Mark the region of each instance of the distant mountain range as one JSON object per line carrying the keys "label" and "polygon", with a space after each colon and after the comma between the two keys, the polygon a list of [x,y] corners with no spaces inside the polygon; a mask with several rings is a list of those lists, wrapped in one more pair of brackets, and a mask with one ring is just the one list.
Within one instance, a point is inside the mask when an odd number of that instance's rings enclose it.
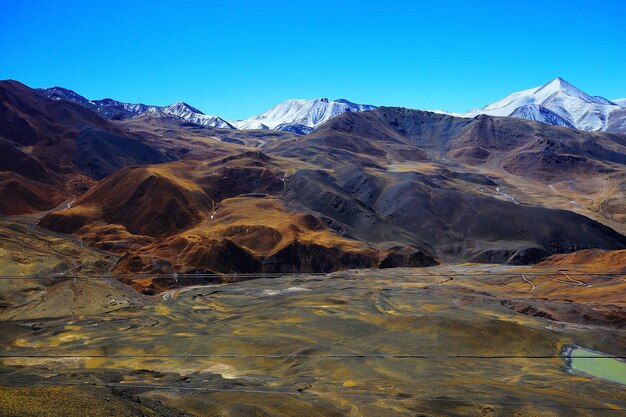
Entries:
{"label": "distant mountain range", "polygon": [[307,100],[303,99],[286,100],[263,113],[244,120],[229,122],[217,116],[206,115],[198,109],[182,101],[165,106],[125,103],[108,98],[99,100],[90,100],[69,89],[58,87],[42,89],[50,98],[57,100],[61,99],[71,101],[87,107],[110,119],[124,119],[146,114],[150,117],[177,117],[191,123],[209,127],[246,130],[259,129],[270,129],[302,134],[307,134],[328,120],[342,113],[349,111],[355,112],[376,109],[376,106],[359,104],[342,99],[332,100],[321,98]]}
{"label": "distant mountain range", "polygon": [[[354,103],[344,99],[332,100],[325,98],[287,100],[256,116],[243,120],[229,121],[217,116],[208,115],[184,102],[179,102],[166,106],[125,103],[108,98],[100,100],[90,100],[73,91],[60,87],[42,89],[51,99],[72,101],[87,107],[110,119],[124,119],[144,115],[148,117],[172,117],[181,119],[186,122],[208,127],[245,130],[268,129],[303,134],[309,134],[329,120],[345,112],[357,112],[373,110],[378,106]],[[626,99],[609,100],[602,97],[589,95],[561,78],[557,78],[541,86],[513,93],[498,101],[479,109],[475,109],[463,114],[448,112],[444,110],[437,110],[433,112],[462,117],[473,118],[480,114],[511,117],[537,121],[547,124],[589,131],[599,131],[626,132]]]}
{"label": "distant mountain range", "polygon": [[177,117],[192,123],[204,126],[220,128],[234,129],[234,126],[220,117],[208,115],[184,102],[178,102],[165,106],[126,103],[107,98],[99,100],[90,100],[82,96],[71,90],[60,87],[52,87],[41,90],[51,98],[57,100],[68,100],[82,105],[89,108],[110,119],[116,120],[128,118],[146,114],[155,117]]}

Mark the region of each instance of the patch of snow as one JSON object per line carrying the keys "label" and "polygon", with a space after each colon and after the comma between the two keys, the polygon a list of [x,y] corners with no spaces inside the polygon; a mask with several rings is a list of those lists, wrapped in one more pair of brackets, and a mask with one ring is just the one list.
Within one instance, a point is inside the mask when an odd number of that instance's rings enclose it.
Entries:
{"label": "patch of snow", "polygon": [[238,121],[231,121],[230,123],[236,127],[237,129],[246,130],[265,130],[270,128],[266,125],[258,121],[254,120],[240,120]]}
{"label": "patch of snow", "polygon": [[457,117],[466,117],[465,114],[461,113],[451,112],[444,110],[440,109],[437,109],[433,110],[427,110],[433,113],[442,114]]}
{"label": "patch of snow", "polygon": [[66,210],[71,208],[73,204],[76,200],[76,199],[71,200],[73,201],[68,202],[66,206],[63,210]]}
{"label": "patch of snow", "polygon": [[514,197],[509,194],[505,193],[506,192],[501,191],[500,187],[496,187],[496,192],[498,197],[499,195],[503,199],[507,201],[512,202],[519,205],[519,203]]}
{"label": "patch of snow", "polygon": [[264,297],[270,297],[277,296],[294,294],[299,293],[311,291],[310,289],[302,287],[294,286],[284,289],[275,290],[267,289],[262,292]]}

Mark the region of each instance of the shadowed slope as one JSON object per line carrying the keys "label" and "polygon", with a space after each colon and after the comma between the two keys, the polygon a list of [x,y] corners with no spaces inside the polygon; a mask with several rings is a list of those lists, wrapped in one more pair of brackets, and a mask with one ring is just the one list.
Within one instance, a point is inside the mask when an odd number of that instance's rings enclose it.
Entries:
{"label": "shadowed slope", "polygon": [[[330,120],[310,135],[279,143],[271,147],[271,152],[284,156],[323,162],[321,166],[328,167],[334,163],[347,162],[358,165],[383,166],[387,163],[406,161],[424,161],[441,156],[449,140],[466,129],[471,120],[457,118],[439,114],[401,108],[387,108],[383,107],[376,110],[356,113],[345,113]],[[317,154],[323,155],[323,160]]]}
{"label": "shadowed slope", "polygon": [[584,248],[616,249],[626,247],[626,237],[601,224],[571,212],[527,206],[461,191],[453,186],[444,187],[441,180],[434,176],[408,172],[392,173],[354,168],[343,172],[340,182],[326,172],[297,171],[288,181],[289,190],[284,199],[297,207],[306,208],[332,219],[331,225],[342,233],[355,238],[375,242],[399,242],[429,249],[444,259],[451,261],[465,261],[523,263],[534,262],[552,253],[573,251]]}
{"label": "shadowed slope", "polygon": [[[83,106],[63,100],[59,101],[51,100],[42,93],[15,81],[0,81],[0,171],[16,173],[23,177],[21,190],[4,188],[3,197],[9,199],[22,199],[22,204],[1,213],[22,213],[52,208],[68,197],[85,191],[92,182],[82,174],[99,179],[111,174],[123,166],[159,163],[173,159],[165,153],[134,138],[128,137],[121,126],[106,120]],[[22,197],[24,188],[37,189],[40,199],[31,205]]]}
{"label": "shadowed slope", "polygon": [[448,148],[451,156],[463,162],[474,164],[484,164],[494,167],[500,167],[511,173],[542,181],[552,181],[575,175],[583,177],[614,172],[617,168],[612,165],[622,166],[626,165],[626,136],[617,134],[584,132],[572,129],[556,127],[541,123],[511,118],[502,118],[487,116],[478,116],[472,123],[469,129],[449,143]]}
{"label": "shadowed slope", "polygon": [[0,205],[0,213],[9,215],[26,213],[32,210],[45,210],[50,208],[54,201],[60,198],[49,186],[31,180],[13,172],[0,172]]}

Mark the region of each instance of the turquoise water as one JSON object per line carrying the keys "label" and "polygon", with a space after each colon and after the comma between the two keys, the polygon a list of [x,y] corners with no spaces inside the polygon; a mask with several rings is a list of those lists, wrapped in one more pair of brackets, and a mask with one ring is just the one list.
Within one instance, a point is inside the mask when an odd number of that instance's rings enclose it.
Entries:
{"label": "turquoise water", "polygon": [[564,353],[568,366],[574,370],[597,378],[612,382],[626,385],[626,362],[603,353],[576,346],[571,346],[566,348]]}

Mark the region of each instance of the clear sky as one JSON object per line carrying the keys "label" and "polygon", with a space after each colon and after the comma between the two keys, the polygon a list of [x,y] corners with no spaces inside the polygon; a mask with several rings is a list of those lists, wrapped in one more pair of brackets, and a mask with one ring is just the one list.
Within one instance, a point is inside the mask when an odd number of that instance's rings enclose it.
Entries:
{"label": "clear sky", "polygon": [[64,86],[92,99],[110,97],[124,101],[163,105],[183,100],[208,113],[231,119],[250,117],[288,98],[344,98],[361,103],[459,111],[485,105],[515,91],[540,85],[559,75],[591,95],[601,95],[610,99],[626,97],[626,0],[461,0],[401,1],[385,0],[295,1],[259,0],[187,1],[183,0],[153,1],[56,1],[0,0],[0,79],[14,78],[33,87]]}

